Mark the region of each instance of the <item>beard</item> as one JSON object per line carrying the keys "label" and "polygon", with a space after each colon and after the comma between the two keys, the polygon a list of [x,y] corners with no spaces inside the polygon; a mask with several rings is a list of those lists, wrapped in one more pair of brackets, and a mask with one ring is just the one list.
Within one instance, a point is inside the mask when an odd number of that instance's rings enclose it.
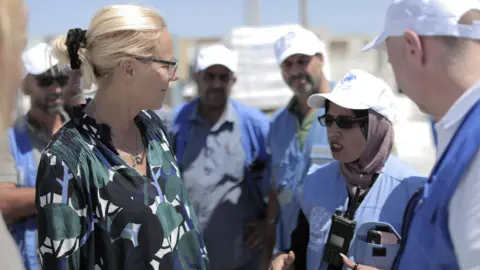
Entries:
{"label": "beard", "polygon": [[52,93],[44,96],[43,100],[40,99],[35,102],[34,106],[41,110],[43,112],[49,114],[58,114],[63,106],[63,103],[57,103],[57,100],[59,100],[63,99],[63,94],[61,93]]}
{"label": "beard", "polygon": [[[291,76],[288,80],[288,84],[290,87],[296,94],[304,96],[310,96],[318,86],[315,79],[311,75],[306,73],[301,73],[303,74],[299,74]],[[302,80],[306,82],[303,84],[301,84],[297,83],[295,86],[295,82],[298,82],[302,81]]]}
{"label": "beard", "polygon": [[215,108],[222,108],[226,105],[225,104],[228,99],[228,93],[227,89],[223,88],[210,88],[205,91],[203,99],[203,102],[210,107]]}

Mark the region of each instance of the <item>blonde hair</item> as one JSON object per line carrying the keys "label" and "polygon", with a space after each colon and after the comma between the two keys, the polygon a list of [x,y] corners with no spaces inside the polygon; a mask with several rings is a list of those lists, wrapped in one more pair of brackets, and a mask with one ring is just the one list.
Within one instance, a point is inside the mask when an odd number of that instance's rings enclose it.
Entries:
{"label": "blonde hair", "polygon": [[23,0],[0,0],[0,75],[1,93],[2,97],[0,100],[0,129],[3,130],[11,124],[15,92],[18,88],[20,84],[22,67],[21,62],[21,54],[26,44],[26,22],[25,5]]}
{"label": "blonde hair", "polygon": [[[120,61],[128,57],[154,57],[156,41],[167,27],[164,18],[152,9],[134,5],[111,5],[103,8],[95,14],[86,32],[86,44],[79,49],[78,53],[81,64],[81,68],[83,88],[91,88],[92,84],[100,85],[108,83],[110,77],[113,73]],[[58,59],[60,65],[67,65],[71,63],[66,44],[67,35],[61,35],[52,42],[52,53],[54,57]]]}

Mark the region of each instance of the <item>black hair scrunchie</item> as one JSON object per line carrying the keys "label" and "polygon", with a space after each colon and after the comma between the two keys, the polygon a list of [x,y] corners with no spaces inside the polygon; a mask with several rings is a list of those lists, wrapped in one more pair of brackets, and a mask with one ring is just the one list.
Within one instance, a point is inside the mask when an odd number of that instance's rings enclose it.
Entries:
{"label": "black hair scrunchie", "polygon": [[79,60],[78,50],[81,48],[85,48],[86,46],[86,30],[82,30],[81,28],[73,28],[75,29],[70,29],[67,34],[67,38],[65,44],[67,47],[70,60],[70,65],[73,70],[77,70],[80,69],[81,63],[80,58]]}

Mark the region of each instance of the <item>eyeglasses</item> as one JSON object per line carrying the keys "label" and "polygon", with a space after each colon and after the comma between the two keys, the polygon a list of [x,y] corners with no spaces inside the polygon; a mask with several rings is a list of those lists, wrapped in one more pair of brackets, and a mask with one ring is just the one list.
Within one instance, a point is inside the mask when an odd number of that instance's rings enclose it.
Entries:
{"label": "eyeglasses", "polygon": [[66,74],[61,74],[54,76],[50,74],[41,74],[34,77],[38,86],[39,87],[43,88],[47,88],[51,86],[56,82],[59,87],[63,87],[66,86],[69,80],[69,76],[65,75]]}
{"label": "eyeglasses", "polygon": [[335,121],[335,123],[339,128],[344,129],[349,129],[353,128],[356,124],[362,124],[366,122],[367,121],[367,117],[357,118],[349,116],[339,116],[335,117],[329,114],[324,114],[326,115],[320,116],[318,118],[319,123],[323,126],[330,127]]}
{"label": "eyeglasses", "polygon": [[177,68],[179,63],[178,62],[176,59],[173,59],[169,61],[168,60],[164,60],[153,58],[137,58],[138,60],[152,62],[159,63],[167,66],[164,67],[167,68],[169,76],[169,78],[171,81],[174,77],[176,73]]}

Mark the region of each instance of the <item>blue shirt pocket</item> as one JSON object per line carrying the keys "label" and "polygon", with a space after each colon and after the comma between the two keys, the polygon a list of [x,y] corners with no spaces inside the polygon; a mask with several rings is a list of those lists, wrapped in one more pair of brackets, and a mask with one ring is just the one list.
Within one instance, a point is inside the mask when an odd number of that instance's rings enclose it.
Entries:
{"label": "blue shirt pocket", "polygon": [[400,246],[400,244],[379,244],[369,243],[363,240],[358,239],[356,244],[355,251],[355,258],[356,262],[360,264],[374,267],[380,269],[390,269],[397,254]]}
{"label": "blue shirt pocket", "polygon": [[[356,262],[360,264],[375,267],[379,269],[390,269],[392,265],[400,247],[400,237],[393,226],[385,222],[368,222],[360,225],[358,229],[355,238],[354,249],[352,253]],[[376,244],[367,242],[368,231],[375,230],[377,226],[388,227],[390,232],[396,235],[398,240],[398,244]]]}

